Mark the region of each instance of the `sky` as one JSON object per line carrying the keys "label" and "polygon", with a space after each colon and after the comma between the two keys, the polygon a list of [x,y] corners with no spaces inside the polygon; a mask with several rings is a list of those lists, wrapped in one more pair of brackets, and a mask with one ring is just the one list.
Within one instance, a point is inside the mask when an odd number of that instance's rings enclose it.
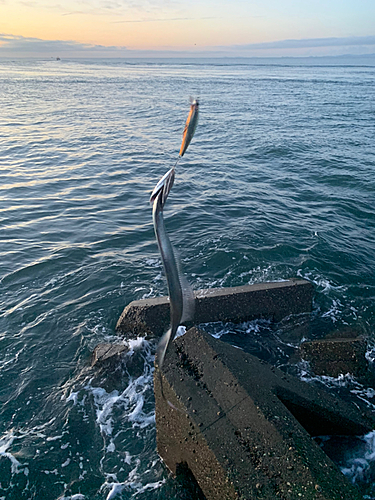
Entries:
{"label": "sky", "polygon": [[302,56],[330,56],[348,54],[375,54],[375,0],[192,0],[187,1],[177,0],[0,0],[0,57],[127,57],[175,55],[253,57]]}

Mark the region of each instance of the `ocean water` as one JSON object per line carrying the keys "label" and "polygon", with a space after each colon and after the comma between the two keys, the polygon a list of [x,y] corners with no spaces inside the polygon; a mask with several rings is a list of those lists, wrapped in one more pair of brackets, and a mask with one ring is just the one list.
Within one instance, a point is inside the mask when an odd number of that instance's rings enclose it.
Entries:
{"label": "ocean water", "polygon": [[[153,231],[149,195],[159,178],[173,165],[178,153],[191,95],[201,97],[201,114],[196,134],[177,171],[176,180],[165,209],[166,226],[182,262],[184,273],[194,289],[230,286],[300,277],[315,283],[314,310],[311,323],[311,339],[345,328],[354,328],[369,337],[368,360],[375,359],[375,147],[375,67],[259,64],[248,61],[145,61],[2,60],[0,64],[0,500],[85,500],[186,498],[183,487],[171,478],[157,455],[152,380],[155,343],[140,339],[130,342],[125,367],[112,380],[90,368],[90,355],[100,342],[121,342],[114,329],[123,307],[132,300],[167,294],[166,285]],[[284,366],[296,344],[283,349],[283,329],[253,321],[243,326],[212,325],[211,334],[241,345],[246,335],[255,350],[271,352],[271,362]],[[374,436],[362,438],[362,452],[341,463],[343,473],[361,484],[365,498],[375,498]],[[342,387],[375,409],[374,391],[345,374],[337,379],[319,379],[331,389]],[[310,383],[313,376],[300,367],[299,375]]]}

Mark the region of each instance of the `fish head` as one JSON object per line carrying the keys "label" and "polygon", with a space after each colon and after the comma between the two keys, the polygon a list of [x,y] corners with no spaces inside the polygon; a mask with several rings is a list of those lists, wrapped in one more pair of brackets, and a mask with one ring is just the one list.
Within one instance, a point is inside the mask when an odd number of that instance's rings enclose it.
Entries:
{"label": "fish head", "polygon": [[160,196],[161,206],[163,207],[165,203],[171,189],[173,185],[175,176],[175,168],[173,167],[161,178],[155,187],[150,197],[150,203],[153,203]]}

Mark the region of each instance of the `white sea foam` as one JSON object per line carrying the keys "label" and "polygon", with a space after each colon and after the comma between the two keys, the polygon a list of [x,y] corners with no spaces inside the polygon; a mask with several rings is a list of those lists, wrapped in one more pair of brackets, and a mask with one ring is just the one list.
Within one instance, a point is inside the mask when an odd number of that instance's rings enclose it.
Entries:
{"label": "white sea foam", "polygon": [[124,341],[124,345],[125,344],[129,347],[129,351],[130,350],[128,354],[132,355],[133,354],[135,350],[140,349],[143,347],[148,347],[148,343],[145,339],[144,337],[138,337],[135,339],[131,339],[127,341]]}
{"label": "white sea foam", "polygon": [[132,356],[136,350],[143,349],[145,353],[144,360],[144,372],[139,377],[135,378],[130,377],[128,385],[122,393],[115,390],[108,394],[105,389],[98,387],[94,387],[89,384],[85,387],[93,395],[96,408],[96,421],[100,427],[101,433],[110,436],[113,430],[112,423],[112,413],[115,407],[120,406],[129,422],[144,427],[155,422],[153,410],[150,414],[145,414],[143,410],[145,402],[144,394],[152,387],[153,379],[153,355],[151,355],[150,344],[144,337],[139,337],[125,342],[129,347],[129,351],[126,356]]}
{"label": "white sea foam", "polygon": [[163,480],[151,483],[149,483],[142,487],[136,492],[131,496],[136,497],[141,494],[148,490],[154,490],[160,488],[166,481],[164,478]]}
{"label": "white sea foam", "polygon": [[337,377],[333,377],[324,375],[318,375],[312,374],[309,363],[305,361],[301,361],[296,365],[300,371],[299,375],[301,379],[306,382],[320,382],[329,388],[341,388],[346,387],[348,388],[353,386],[358,387],[360,386],[353,375],[349,373],[341,374]]}
{"label": "white sea foam", "polygon": [[269,320],[259,319],[248,321],[238,324],[234,325],[231,323],[216,322],[204,323],[201,324],[202,328],[207,330],[214,338],[220,339],[224,335],[238,333],[254,334],[258,334],[266,328],[267,329],[269,328],[271,323]]}
{"label": "white sea foam", "polygon": [[[151,349],[151,344],[143,337],[123,342],[130,348],[125,356],[129,358],[137,354],[143,362],[143,372],[137,377],[133,377],[127,373],[128,381],[124,390],[114,390],[108,393],[104,388],[93,386],[91,382],[87,383],[84,388],[93,398],[96,414],[96,422],[103,437],[104,443],[104,454],[100,462],[105,478],[101,491],[106,493],[106,500],[113,499],[125,491],[132,497],[141,491],[159,488],[163,482],[156,480],[155,471],[144,471],[144,464],[136,455],[132,455],[129,451],[118,449],[116,443],[120,435],[127,429],[127,425],[137,433],[142,432],[155,428],[155,414],[153,405],[148,412],[144,407],[149,401],[153,386],[153,366],[154,356]],[[118,453],[125,467],[118,470],[105,470],[110,467],[109,454]],[[121,426],[119,430],[119,415],[121,415]],[[137,434],[137,439],[142,439],[142,435]],[[124,363],[126,367],[126,357]]]}
{"label": "white sea foam", "polygon": [[175,338],[181,337],[182,336],[186,333],[186,327],[184,326],[179,326],[176,333]]}
{"label": "white sea foam", "polygon": [[324,318],[330,318],[334,324],[338,319],[339,319],[342,314],[343,306],[339,299],[332,299],[332,304],[329,310],[322,314],[323,319]]}
{"label": "white sea foam", "polygon": [[107,479],[105,483],[101,486],[101,491],[109,490],[106,500],[111,500],[121,493],[125,490],[129,492],[136,492],[143,488],[143,484],[140,480],[140,475],[138,472],[141,462],[139,459],[135,458],[134,461],[135,466],[133,468],[129,473],[126,481],[118,482],[116,475],[112,474],[107,474]]}
{"label": "white sea foam", "polygon": [[296,365],[299,371],[300,379],[308,383],[317,382],[324,384],[327,388],[335,390],[345,388],[352,394],[366,404],[371,410],[375,410],[375,403],[373,400],[375,397],[375,390],[372,388],[363,386],[351,373],[341,374],[337,377],[332,377],[324,375],[318,375],[312,374],[309,363],[303,360]]}
{"label": "white sea foam", "polygon": [[129,498],[136,498],[140,495],[147,491],[155,490],[161,487],[166,482],[165,478],[159,481],[150,482],[146,484],[142,484],[142,483],[137,472],[137,467],[131,472],[127,481],[123,482],[107,482],[102,485],[101,491],[109,490],[105,500],[112,500],[126,490],[130,496]]}
{"label": "white sea foam", "polygon": [[60,497],[56,500],[84,500],[87,498],[84,495],[80,494],[75,494],[71,496],[66,496]]}
{"label": "white sea foam", "polygon": [[114,484],[105,483],[106,485],[106,487],[110,487],[111,488],[106,498],[106,500],[111,500],[114,498],[124,490],[125,486],[123,483],[112,483]]}
{"label": "white sea foam", "polygon": [[[120,342],[128,347],[122,365],[124,369],[120,378],[124,383],[124,388],[108,391],[103,387],[95,385],[92,379],[84,382],[80,389],[70,387],[66,401],[72,401],[74,406],[78,406],[77,411],[83,415],[82,419],[87,421],[87,401],[93,401],[95,412],[95,423],[103,438],[102,456],[100,460],[100,467],[105,480],[101,488],[106,498],[112,499],[119,495],[125,490],[131,497],[140,490],[144,491],[159,487],[160,474],[162,469],[148,467],[148,457],[145,461],[139,459],[139,441],[148,440],[149,432],[155,432],[155,412],[152,404],[153,380],[154,345],[142,337]],[[133,376],[131,370],[127,368],[127,360],[131,361],[137,368],[142,370],[139,376]],[[130,446],[129,450],[123,448],[129,444],[129,433],[134,435],[134,439]],[[66,457],[65,462],[59,467],[65,469],[72,462]],[[83,479],[87,471],[83,471],[79,479]],[[113,464],[120,463],[124,464],[121,468]],[[83,468],[82,461],[78,467]]]}
{"label": "white sea foam", "polygon": [[310,271],[302,271],[302,269],[297,269],[297,276],[301,278],[312,282],[319,288],[322,293],[327,294],[332,291],[343,291],[347,290],[347,287],[340,285],[335,284],[327,279],[326,277],[320,275]]}
{"label": "white sea foam", "polygon": [[111,439],[109,444],[106,449],[107,452],[109,453],[113,453],[115,450],[116,449],[115,446],[113,439]]}
{"label": "white sea foam", "polygon": [[116,390],[109,394],[106,392],[104,388],[98,387],[94,387],[86,386],[85,388],[91,391],[94,398],[96,409],[96,421],[100,428],[101,434],[112,435],[112,419],[111,415],[114,405],[118,400],[120,396],[117,390]]}
{"label": "white sea foam", "polygon": [[362,439],[365,445],[365,449],[361,455],[356,457],[350,458],[345,466],[341,467],[341,470],[345,476],[347,476],[353,483],[360,482],[358,481],[364,482],[368,480],[367,475],[368,477],[369,472],[375,461],[375,431],[372,431],[364,436]]}
{"label": "white sea foam", "polygon": [[373,345],[371,345],[367,347],[366,355],[365,355],[368,362],[371,363],[375,363],[375,346]]}
{"label": "white sea foam", "polygon": [[66,399],[67,402],[72,401],[74,405],[76,405],[78,400],[78,396],[79,392],[78,391],[76,392],[71,392],[71,393]]}
{"label": "white sea foam", "polygon": [[241,273],[239,274],[239,278],[247,280],[247,284],[253,284],[261,282],[273,281],[272,277],[275,273],[275,268],[273,265],[269,265],[265,267],[257,266],[257,267]]}
{"label": "white sea foam", "polygon": [[47,439],[48,443],[49,441],[53,441],[61,439],[63,437],[62,433],[61,435],[59,435],[51,437],[47,437],[46,441]]}
{"label": "white sea foam", "polygon": [[147,258],[146,257],[145,262],[148,266],[156,267],[154,266],[158,267],[162,264],[161,263],[160,259],[152,258]]}
{"label": "white sea foam", "polygon": [[[142,295],[142,299],[146,299],[154,296],[154,291],[153,287],[149,287],[148,292],[146,292]],[[144,286],[142,289],[145,290],[147,290]],[[139,292],[141,289],[138,289]]]}
{"label": "white sea foam", "polygon": [[127,463],[129,466],[131,463],[131,459],[132,457],[128,451],[126,451],[125,454],[125,458],[123,459],[125,463]]}
{"label": "white sea foam", "polygon": [[69,459],[68,457],[67,460],[63,463],[61,465],[62,469],[63,468],[69,465],[71,461],[70,457]]}
{"label": "white sea foam", "polygon": [[24,471],[21,464],[11,453],[7,451],[11,446],[16,438],[12,432],[8,432],[4,436],[0,438],[0,457],[2,456],[6,458],[10,461],[11,467],[11,474],[17,474]]}
{"label": "white sea foam", "polygon": [[318,315],[325,319],[331,320],[333,324],[340,322],[343,325],[349,325],[353,320],[357,321],[360,315],[358,307],[353,306],[353,300],[349,300],[348,285],[340,285],[330,280],[326,277],[321,275],[316,271],[304,271],[303,273],[301,269],[297,271],[297,276],[312,282],[315,286],[316,291],[325,299],[319,301],[321,304],[315,304],[316,309],[315,312],[320,314]]}

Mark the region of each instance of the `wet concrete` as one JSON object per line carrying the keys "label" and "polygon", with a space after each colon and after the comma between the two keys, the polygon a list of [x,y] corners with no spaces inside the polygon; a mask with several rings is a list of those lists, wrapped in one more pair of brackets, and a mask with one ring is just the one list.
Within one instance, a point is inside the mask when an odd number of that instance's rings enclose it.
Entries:
{"label": "wet concrete", "polygon": [[91,367],[101,368],[105,367],[109,369],[116,369],[121,359],[129,350],[128,346],[113,344],[106,343],[102,344],[98,344],[95,348],[92,355],[91,360]]}
{"label": "wet concrete", "polygon": [[163,389],[166,399],[162,396],[159,376],[155,377],[156,417],[158,453],[174,474],[181,463],[190,469],[204,494],[208,500],[245,499],[268,499],[281,498],[289,500],[305,499],[358,500],[362,497],[311,437],[330,434],[359,435],[367,433],[375,427],[374,417],[357,409],[353,404],[345,403],[327,392],[309,385],[246,353],[216,339],[192,327],[184,336],[177,339],[168,352],[162,370]]}
{"label": "wet concrete", "polygon": [[368,363],[366,359],[367,339],[360,337],[358,338],[328,338],[306,342],[302,343],[299,350],[301,358],[309,362],[314,373],[318,375],[325,375],[333,377],[337,377],[341,374],[345,374],[349,373],[363,380],[369,373]]}
{"label": "wet concrete", "polygon": [[[292,314],[311,312],[312,308],[313,285],[305,280],[295,279],[281,282],[265,283],[228,288],[200,290],[194,293],[195,297],[195,311],[193,323],[197,324],[215,321],[227,321],[238,322],[260,318],[264,318],[279,321],[283,318]],[[116,330],[127,335],[127,337],[143,335],[154,336],[161,336],[169,325],[170,319],[169,300],[167,296],[157,298],[133,301],[126,306],[117,323]]]}

